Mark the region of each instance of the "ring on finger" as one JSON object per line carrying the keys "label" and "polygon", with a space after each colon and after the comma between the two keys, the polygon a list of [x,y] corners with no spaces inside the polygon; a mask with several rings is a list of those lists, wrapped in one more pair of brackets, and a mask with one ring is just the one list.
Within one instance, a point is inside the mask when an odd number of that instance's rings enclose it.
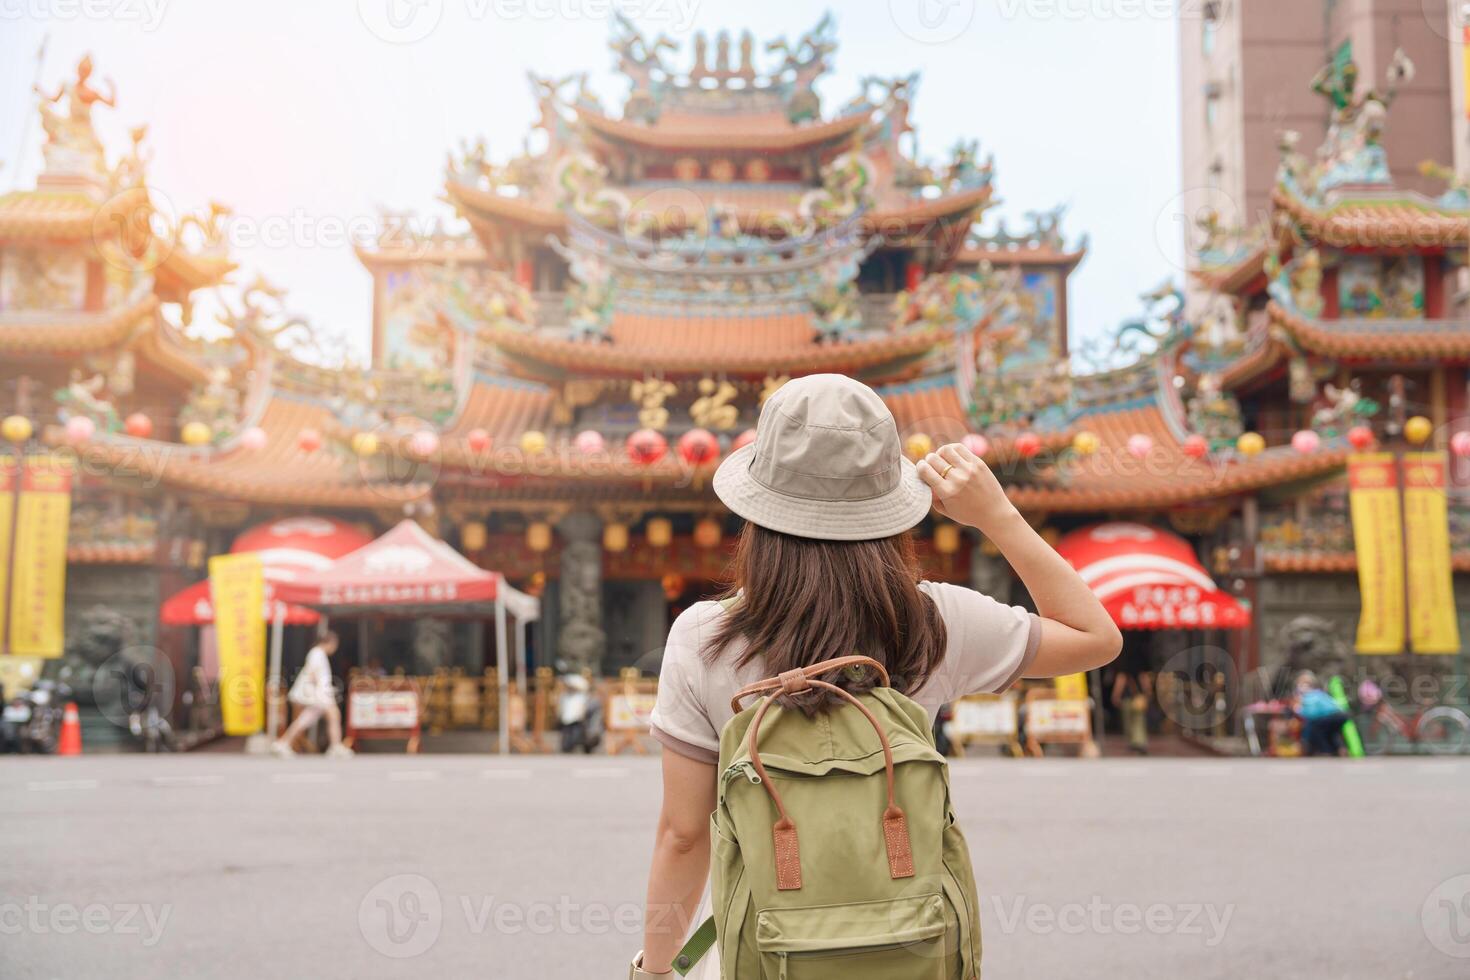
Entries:
{"label": "ring on finger", "polygon": [[953,463],[946,461],[946,467],[939,475],[940,479],[945,479],[954,467]]}

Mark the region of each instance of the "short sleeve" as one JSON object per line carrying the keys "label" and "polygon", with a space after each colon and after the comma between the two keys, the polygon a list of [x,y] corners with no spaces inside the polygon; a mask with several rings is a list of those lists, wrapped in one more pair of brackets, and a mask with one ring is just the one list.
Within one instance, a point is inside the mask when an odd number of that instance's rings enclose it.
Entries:
{"label": "short sleeve", "polygon": [[922,586],[935,602],[945,623],[948,636],[945,660],[931,683],[935,689],[926,693],[944,703],[973,693],[1001,693],[1021,678],[1036,656],[1041,636],[1041,624],[1037,616],[1020,606],[1008,606],[983,593],[959,585],[925,582]]}
{"label": "short sleeve", "polygon": [[719,735],[704,706],[702,684],[705,674],[701,660],[699,639],[702,603],[697,603],[681,614],[670,628],[661,666],[657,699],[651,717],[650,734],[670,750],[698,761],[713,763],[718,761]]}

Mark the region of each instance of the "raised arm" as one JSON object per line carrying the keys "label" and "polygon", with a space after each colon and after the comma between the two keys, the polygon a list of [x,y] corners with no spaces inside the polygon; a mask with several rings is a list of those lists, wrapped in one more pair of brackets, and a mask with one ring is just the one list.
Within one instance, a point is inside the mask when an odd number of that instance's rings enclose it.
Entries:
{"label": "raised arm", "polygon": [[1121,650],[1122,636],[1106,610],[1072,567],[1026,523],[986,464],[961,444],[947,444],[917,463],[919,474],[933,491],[935,509],[955,521],[976,528],[994,543],[1022,581],[1034,601],[1042,627],[1039,648],[1026,676],[1051,677],[1091,670],[1112,661]]}

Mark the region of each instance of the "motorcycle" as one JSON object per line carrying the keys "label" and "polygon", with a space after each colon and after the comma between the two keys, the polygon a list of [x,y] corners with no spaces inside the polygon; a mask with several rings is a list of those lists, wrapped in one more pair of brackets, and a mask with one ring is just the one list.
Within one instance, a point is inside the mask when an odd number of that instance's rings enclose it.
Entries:
{"label": "motorcycle", "polygon": [[561,734],[561,750],[564,754],[579,751],[591,754],[601,742],[603,731],[602,705],[600,699],[592,692],[590,682],[582,674],[565,674],[560,678],[562,691],[558,698],[557,713]]}
{"label": "motorcycle", "polygon": [[7,751],[22,753],[53,754],[57,750],[65,704],[72,698],[72,689],[63,682],[47,679],[36,681],[30,690],[11,697],[0,713],[0,740]]}

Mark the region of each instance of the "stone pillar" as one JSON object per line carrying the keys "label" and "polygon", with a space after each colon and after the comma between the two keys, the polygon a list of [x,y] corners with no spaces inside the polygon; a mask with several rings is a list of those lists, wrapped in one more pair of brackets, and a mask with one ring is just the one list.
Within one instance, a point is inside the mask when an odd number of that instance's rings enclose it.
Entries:
{"label": "stone pillar", "polygon": [[1012,604],[1013,574],[1007,562],[998,555],[993,556],[985,554],[981,544],[976,544],[973,549],[971,567],[970,586],[1004,604]]}
{"label": "stone pillar", "polygon": [[573,670],[589,669],[600,674],[605,645],[605,635],[602,624],[602,572],[601,521],[591,512],[579,512],[568,515],[557,526],[565,542],[561,553],[558,605],[557,656]]}

